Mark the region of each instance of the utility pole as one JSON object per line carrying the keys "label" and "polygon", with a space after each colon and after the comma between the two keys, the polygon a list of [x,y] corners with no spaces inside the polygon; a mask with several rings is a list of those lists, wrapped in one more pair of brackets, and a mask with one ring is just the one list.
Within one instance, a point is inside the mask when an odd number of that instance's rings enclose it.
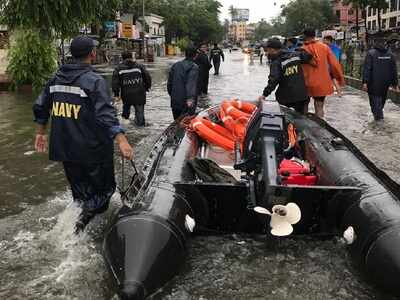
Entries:
{"label": "utility pole", "polygon": [[148,60],[147,59],[147,54],[146,37],[146,28],[145,11],[145,0],[142,0],[142,5],[143,23],[143,51],[144,61]]}

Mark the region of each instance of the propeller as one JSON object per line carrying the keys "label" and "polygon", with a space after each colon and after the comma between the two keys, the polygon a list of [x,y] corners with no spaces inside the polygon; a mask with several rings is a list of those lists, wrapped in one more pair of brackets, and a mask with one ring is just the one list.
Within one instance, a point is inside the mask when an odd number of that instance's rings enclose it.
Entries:
{"label": "propeller", "polygon": [[258,206],[254,207],[254,211],[258,213],[271,216],[270,227],[271,225],[271,234],[275,236],[286,236],[290,235],[293,231],[293,226],[291,225],[298,223],[301,219],[301,211],[297,204],[293,203],[289,203],[285,206],[281,205],[276,205],[272,207],[272,213],[264,207]]}

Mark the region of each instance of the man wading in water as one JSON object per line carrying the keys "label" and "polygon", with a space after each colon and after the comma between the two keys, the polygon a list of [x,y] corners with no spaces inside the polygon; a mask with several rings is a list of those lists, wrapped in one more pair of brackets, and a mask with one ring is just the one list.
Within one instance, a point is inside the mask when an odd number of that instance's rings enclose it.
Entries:
{"label": "man wading in water", "polygon": [[35,142],[35,150],[43,154],[47,149],[47,143],[46,126],[51,116],[51,123],[49,155],[50,160],[63,162],[66,177],[70,184],[74,201],[80,205],[82,211],[76,224],[76,233],[81,232],[95,215],[105,212],[108,208],[110,199],[115,191],[116,185],[114,175],[113,152],[114,145],[113,140],[115,139],[124,158],[133,160],[133,150],[127,140],[116,116],[116,112],[111,103],[112,99],[106,82],[100,75],[96,74],[90,65],[92,60],[96,57],[95,41],[85,36],[77,36],[71,43],[71,53],[74,58],[74,63],[61,66],[53,78],[49,81],[33,107],[35,121],[38,125]]}

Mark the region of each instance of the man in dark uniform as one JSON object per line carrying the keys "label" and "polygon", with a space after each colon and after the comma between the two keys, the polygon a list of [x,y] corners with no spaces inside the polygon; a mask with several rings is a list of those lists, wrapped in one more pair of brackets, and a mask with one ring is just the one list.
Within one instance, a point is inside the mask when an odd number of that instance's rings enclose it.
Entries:
{"label": "man in dark uniform", "polygon": [[277,86],[279,86],[275,94],[276,96],[276,100],[282,105],[293,108],[300,113],[305,113],[309,101],[302,68],[302,64],[311,62],[313,56],[304,51],[299,51],[289,52],[288,50],[284,50],[281,42],[277,39],[270,39],[266,46],[266,51],[271,62],[270,69],[270,73],[267,87],[265,88],[260,100],[264,100],[274,91]]}
{"label": "man in dark uniform", "polygon": [[171,104],[174,120],[186,114],[192,115],[195,113],[197,102],[197,85],[199,73],[199,68],[194,61],[197,54],[196,48],[188,47],[185,52],[185,59],[174,64],[170,70],[167,85],[168,94],[171,96]]}
{"label": "man in dark uniform", "polygon": [[128,121],[132,104],[135,109],[135,124],[138,126],[145,126],[144,106],[146,102],[146,92],[150,90],[152,82],[151,77],[144,66],[133,60],[132,52],[127,52],[122,53],[122,55],[124,62],[115,69],[112,79],[112,88],[115,97],[121,96],[123,103],[123,110],[122,117]]}
{"label": "man in dark uniform", "polygon": [[210,56],[210,62],[211,60],[214,67],[214,75],[218,75],[221,62],[221,57],[223,62],[224,60],[224,55],[223,50],[218,47],[218,43],[217,45],[215,42],[214,47],[211,51]]}
{"label": "man in dark uniform", "polygon": [[114,141],[115,139],[124,158],[131,160],[133,156],[133,150],[127,140],[116,116],[116,112],[112,104],[112,100],[107,83],[90,65],[91,61],[96,57],[95,41],[85,36],[77,36],[71,43],[71,53],[74,58],[74,63],[61,66],[53,78],[49,81],[33,107],[35,121],[38,125],[35,142],[35,149],[39,152],[45,152],[47,148],[47,142],[46,125],[51,117],[51,123],[49,156],[50,160],[62,162],[67,179],[70,184],[74,201],[78,203],[82,209],[79,219],[76,224],[76,232],[81,232],[94,216],[107,210],[110,199],[116,189],[113,160]]}
{"label": "man in dark uniform", "polygon": [[209,70],[210,70],[212,66],[209,60],[207,53],[208,49],[206,44],[202,44],[199,49],[198,54],[195,60],[195,62],[199,67],[198,89],[198,94],[203,96],[208,94],[209,74]]}
{"label": "man in dark uniform", "polygon": [[368,51],[365,59],[363,71],[363,89],[368,93],[370,105],[375,121],[382,121],[384,117],[383,109],[386,102],[388,90],[390,86],[398,90],[398,75],[397,71],[396,60],[392,52],[388,48],[383,38],[377,38],[374,43],[374,47]]}

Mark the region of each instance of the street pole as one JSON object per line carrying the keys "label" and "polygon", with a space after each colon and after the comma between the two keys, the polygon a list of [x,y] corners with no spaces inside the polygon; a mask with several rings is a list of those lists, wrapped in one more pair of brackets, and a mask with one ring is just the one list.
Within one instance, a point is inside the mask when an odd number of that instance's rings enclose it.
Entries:
{"label": "street pole", "polygon": [[146,38],[146,28],[145,11],[145,0],[143,0],[142,3],[143,22],[143,51],[144,61],[148,60],[147,59],[147,55]]}

